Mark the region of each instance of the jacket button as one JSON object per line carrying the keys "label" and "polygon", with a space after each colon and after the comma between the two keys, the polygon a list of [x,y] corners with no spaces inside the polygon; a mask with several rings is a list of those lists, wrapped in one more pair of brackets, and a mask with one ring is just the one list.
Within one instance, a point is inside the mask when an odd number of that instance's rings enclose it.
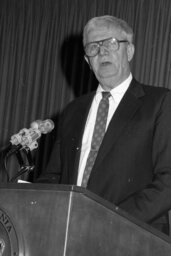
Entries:
{"label": "jacket button", "polygon": [[133,182],[133,178],[129,178],[128,180],[129,184],[131,182]]}

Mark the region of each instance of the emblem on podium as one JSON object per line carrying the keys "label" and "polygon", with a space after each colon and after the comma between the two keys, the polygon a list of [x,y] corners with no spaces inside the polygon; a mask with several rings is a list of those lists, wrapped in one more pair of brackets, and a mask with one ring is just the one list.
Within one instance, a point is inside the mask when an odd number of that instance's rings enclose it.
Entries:
{"label": "emblem on podium", "polygon": [[0,209],[0,256],[18,256],[19,254],[19,241],[17,235],[16,229],[15,229],[14,225],[9,217],[6,212],[2,209]]}

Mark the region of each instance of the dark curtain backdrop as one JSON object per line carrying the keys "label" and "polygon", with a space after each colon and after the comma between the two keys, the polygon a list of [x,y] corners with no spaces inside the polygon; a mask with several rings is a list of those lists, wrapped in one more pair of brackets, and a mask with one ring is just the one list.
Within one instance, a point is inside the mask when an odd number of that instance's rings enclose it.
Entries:
{"label": "dark curtain backdrop", "polygon": [[[8,143],[12,135],[16,133],[22,128],[29,128],[31,122],[37,119],[45,119],[50,118],[55,121],[55,130],[51,133],[47,135],[43,135],[39,141],[39,148],[32,152],[36,165],[36,169],[32,175],[25,175],[24,178],[30,180],[37,176],[46,166],[58,129],[58,122],[61,112],[68,103],[76,97],[92,90],[97,86],[94,78],[83,58],[82,39],[81,35],[83,27],[89,18],[95,16],[109,14],[125,19],[133,28],[135,33],[135,38],[134,40],[136,48],[134,60],[132,62],[132,71],[134,76],[141,82],[156,86],[171,88],[171,0],[5,0],[0,2],[0,136],[1,162],[0,181],[6,181],[6,174],[3,167],[3,150]],[[18,168],[15,158],[11,160],[9,158],[8,170],[10,177],[17,173]]]}

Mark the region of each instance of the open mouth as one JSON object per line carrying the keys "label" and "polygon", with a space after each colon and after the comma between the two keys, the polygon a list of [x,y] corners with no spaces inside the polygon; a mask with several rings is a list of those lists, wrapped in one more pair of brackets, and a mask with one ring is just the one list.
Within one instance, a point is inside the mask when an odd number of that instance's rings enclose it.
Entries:
{"label": "open mouth", "polygon": [[107,66],[113,64],[111,62],[107,61],[103,62],[102,61],[100,65],[103,66]]}

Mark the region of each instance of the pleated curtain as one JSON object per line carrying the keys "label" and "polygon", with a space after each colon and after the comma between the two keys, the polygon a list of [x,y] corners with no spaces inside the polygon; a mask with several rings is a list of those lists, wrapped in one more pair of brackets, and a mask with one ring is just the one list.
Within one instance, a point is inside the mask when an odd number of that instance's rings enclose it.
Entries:
{"label": "pleated curtain", "polygon": [[35,164],[35,170],[33,174],[25,174],[23,178],[29,180],[33,179],[42,172],[48,162],[52,147],[58,132],[58,121],[63,110],[70,101],[83,94],[91,91],[95,89],[97,85],[96,81],[88,66],[84,60],[84,53],[82,45],[82,31],[85,24],[91,17],[108,14],[113,15],[126,20],[132,26],[135,33],[134,39],[135,47],[135,55],[131,64],[133,76],[141,82],[155,86],[165,87],[171,89],[171,0],[165,0],[51,0],[1,0],[0,3],[0,147],[1,151],[0,162],[0,182],[7,182],[7,171],[10,178],[18,172],[18,163],[14,156],[7,160],[6,170],[4,170],[4,149],[9,143],[11,136],[23,128],[29,128],[32,121],[39,119],[43,119],[51,118],[55,123],[55,128],[53,132],[47,135],[43,135],[39,141],[39,147],[35,150],[32,153]]}

